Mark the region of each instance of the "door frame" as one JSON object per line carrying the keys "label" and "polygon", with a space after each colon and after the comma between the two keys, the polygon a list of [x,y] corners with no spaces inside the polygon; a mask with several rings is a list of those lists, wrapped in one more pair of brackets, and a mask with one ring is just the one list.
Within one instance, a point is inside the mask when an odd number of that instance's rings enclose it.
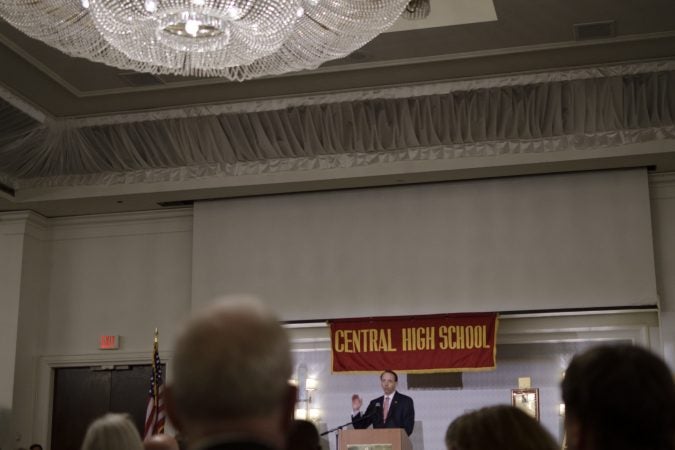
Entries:
{"label": "door frame", "polygon": [[[119,353],[112,351],[102,351],[102,353],[75,355],[42,356],[37,360],[37,377],[34,406],[33,421],[33,441],[42,442],[45,450],[51,450],[51,438],[52,414],[54,391],[54,382],[55,370],[60,368],[111,365],[143,365],[152,364],[152,352],[131,352]],[[160,351],[159,354],[165,369],[163,374],[165,383],[170,380],[171,365],[173,353]],[[173,434],[173,429],[167,419],[167,431]]]}

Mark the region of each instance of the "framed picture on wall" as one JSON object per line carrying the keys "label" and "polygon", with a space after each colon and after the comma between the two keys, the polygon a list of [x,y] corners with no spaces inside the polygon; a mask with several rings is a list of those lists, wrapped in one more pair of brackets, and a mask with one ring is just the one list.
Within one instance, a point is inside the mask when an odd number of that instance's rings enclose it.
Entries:
{"label": "framed picture on wall", "polygon": [[512,401],[512,405],[522,410],[537,420],[539,420],[539,392],[538,388],[529,388],[525,389],[512,389],[511,393]]}

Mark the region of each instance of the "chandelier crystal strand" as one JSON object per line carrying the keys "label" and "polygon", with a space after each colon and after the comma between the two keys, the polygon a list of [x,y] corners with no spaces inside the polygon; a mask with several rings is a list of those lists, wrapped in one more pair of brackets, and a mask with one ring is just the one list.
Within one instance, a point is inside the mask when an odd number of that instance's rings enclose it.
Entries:
{"label": "chandelier crystal strand", "polygon": [[[305,15],[298,20],[296,33],[289,39],[279,51],[250,65],[242,67],[242,79],[254,78],[263,75],[278,74],[317,67],[325,61],[346,56],[364,45],[378,35],[382,31],[377,26],[384,22],[393,24],[400,15],[407,2],[392,3],[384,1],[352,0],[345,6],[340,0],[322,0],[315,4],[306,4]],[[364,25],[370,23],[370,30]]]}
{"label": "chandelier crystal strand", "polygon": [[398,0],[88,0],[88,9],[83,6],[82,0],[0,0],[0,16],[21,31],[66,53],[124,69],[155,73],[194,76],[217,76],[240,81],[256,77],[314,68],[329,60],[344,57],[367,43],[395,22],[409,1]]}
{"label": "chandelier crystal strand", "polygon": [[[90,10],[100,32],[111,45],[131,59],[138,61],[151,61],[155,64],[173,71],[184,69],[192,73],[198,68],[209,70],[233,66],[248,64],[277,50],[292,32],[296,17],[297,1],[270,2],[240,1],[206,1],[202,4],[175,0],[160,0],[154,13],[150,13],[136,0],[91,0]],[[190,33],[190,26],[196,27],[196,33]]]}

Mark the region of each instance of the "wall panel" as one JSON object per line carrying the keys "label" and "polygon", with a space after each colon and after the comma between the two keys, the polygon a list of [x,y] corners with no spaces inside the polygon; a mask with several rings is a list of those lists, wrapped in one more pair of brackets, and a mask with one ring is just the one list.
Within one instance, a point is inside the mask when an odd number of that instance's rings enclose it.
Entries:
{"label": "wall panel", "polygon": [[656,295],[648,187],[646,170],[627,170],[497,179],[235,199],[197,203],[194,208],[193,305],[198,306],[220,296],[241,293],[255,294],[270,302],[286,320],[471,311],[492,311],[598,307],[656,304]]}

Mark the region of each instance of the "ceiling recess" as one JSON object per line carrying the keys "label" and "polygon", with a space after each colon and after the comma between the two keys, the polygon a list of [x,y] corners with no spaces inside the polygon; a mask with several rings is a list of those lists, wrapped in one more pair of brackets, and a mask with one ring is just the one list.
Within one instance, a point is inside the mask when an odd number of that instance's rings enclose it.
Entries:
{"label": "ceiling recess", "polygon": [[576,24],[573,25],[575,40],[582,40],[601,39],[615,37],[616,35],[616,25],[614,20],[597,22]]}

